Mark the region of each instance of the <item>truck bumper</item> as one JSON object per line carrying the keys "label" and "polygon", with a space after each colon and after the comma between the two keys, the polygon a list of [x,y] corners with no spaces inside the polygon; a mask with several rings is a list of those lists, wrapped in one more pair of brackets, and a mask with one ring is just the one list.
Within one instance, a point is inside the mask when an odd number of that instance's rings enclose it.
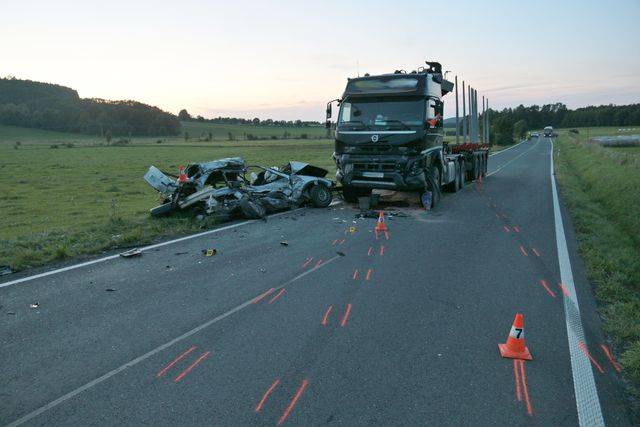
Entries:
{"label": "truck bumper", "polygon": [[408,158],[404,156],[381,156],[374,159],[363,156],[343,155],[335,156],[338,169],[336,179],[344,186],[376,189],[391,189],[403,191],[424,190],[426,184],[425,171],[421,169],[409,173],[412,163],[421,160],[416,158]]}

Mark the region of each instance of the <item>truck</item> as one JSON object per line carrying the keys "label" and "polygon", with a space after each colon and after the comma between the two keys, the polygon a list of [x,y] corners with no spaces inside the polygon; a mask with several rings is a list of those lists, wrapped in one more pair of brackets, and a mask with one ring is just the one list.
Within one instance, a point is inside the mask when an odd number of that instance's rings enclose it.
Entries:
{"label": "truck", "polygon": [[431,204],[425,208],[435,207],[440,201],[443,189],[456,193],[468,182],[486,175],[488,160],[488,145],[475,143],[451,145],[444,142],[443,114],[444,110],[443,97],[454,89],[454,84],[443,77],[441,63],[427,61],[426,65],[408,73],[400,70],[387,74],[349,78],[342,97],[328,102],[326,110],[326,126],[331,129],[332,105],[337,102],[339,109],[334,131],[335,143],[333,157],[337,167],[336,179],[342,188],[343,198],[349,203],[370,195],[373,189],[390,189],[400,191],[417,191],[423,194],[429,192],[432,197],[422,197],[423,203]]}
{"label": "truck", "polygon": [[551,137],[555,136],[554,134],[554,130],[552,126],[546,126],[543,130],[544,137]]}

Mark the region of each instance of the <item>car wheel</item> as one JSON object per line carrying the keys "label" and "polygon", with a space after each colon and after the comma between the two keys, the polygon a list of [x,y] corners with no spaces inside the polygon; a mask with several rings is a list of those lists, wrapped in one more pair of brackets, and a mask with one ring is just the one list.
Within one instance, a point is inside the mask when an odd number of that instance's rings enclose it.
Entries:
{"label": "car wheel", "polygon": [[311,200],[314,206],[314,207],[321,208],[329,206],[332,201],[332,193],[330,189],[326,185],[320,184],[316,184],[311,188],[310,193]]}

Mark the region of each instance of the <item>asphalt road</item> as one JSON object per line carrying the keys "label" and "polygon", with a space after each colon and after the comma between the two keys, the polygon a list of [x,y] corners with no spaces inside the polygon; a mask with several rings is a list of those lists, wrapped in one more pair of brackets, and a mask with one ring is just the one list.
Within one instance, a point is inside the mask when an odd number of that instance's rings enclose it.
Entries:
{"label": "asphalt road", "polygon": [[[356,211],[347,204],[321,210],[303,209],[145,251],[141,258],[116,258],[2,287],[0,282],[0,420],[2,424],[63,425],[164,425],[187,424],[230,425],[372,425],[471,425],[506,424],[575,425],[596,424],[599,412],[608,425],[633,424],[623,399],[620,376],[600,345],[605,344],[592,292],[586,280],[567,213],[563,216],[576,296],[563,284],[557,247],[550,169],[550,141],[541,138],[490,157],[490,176],[456,194],[447,194],[437,210],[404,209],[408,216],[388,218],[389,238],[373,234],[374,219],[355,219]],[[500,357],[497,344],[505,341],[516,312],[524,313],[527,344],[534,359],[521,365]],[[579,349],[570,348],[574,328],[585,330]],[[219,254],[206,258],[200,250],[215,247]]]}

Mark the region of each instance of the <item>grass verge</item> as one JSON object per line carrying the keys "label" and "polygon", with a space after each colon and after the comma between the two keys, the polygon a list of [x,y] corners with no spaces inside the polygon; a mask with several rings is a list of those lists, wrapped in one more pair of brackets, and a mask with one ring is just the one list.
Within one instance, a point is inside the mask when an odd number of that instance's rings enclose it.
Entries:
{"label": "grass verge", "polygon": [[588,143],[586,139],[562,131],[556,141],[555,152],[557,175],[563,198],[569,208],[577,233],[580,253],[587,267],[589,279],[594,286],[606,332],[611,336],[618,351],[625,375],[633,382],[633,392],[637,397],[640,384],[640,233],[640,168],[636,162],[608,155],[607,149]]}

